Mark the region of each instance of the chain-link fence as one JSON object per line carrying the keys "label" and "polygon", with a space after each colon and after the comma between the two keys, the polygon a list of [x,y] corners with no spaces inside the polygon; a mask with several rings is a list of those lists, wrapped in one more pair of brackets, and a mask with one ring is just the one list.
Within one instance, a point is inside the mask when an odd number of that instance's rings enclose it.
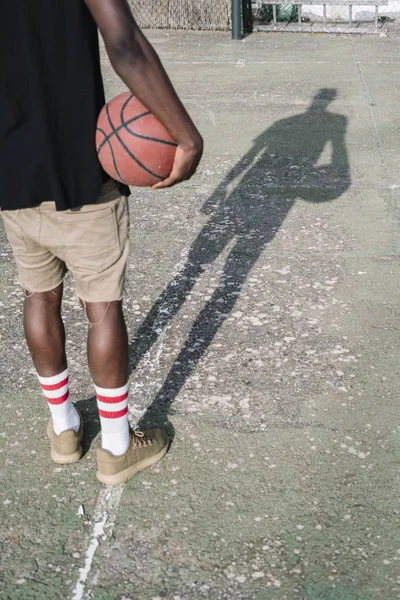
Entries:
{"label": "chain-link fence", "polygon": [[130,4],[132,8],[135,18],[142,28],[167,29],[218,30],[229,30],[231,26],[231,0],[130,0]]}
{"label": "chain-link fence", "polygon": [[[400,0],[324,0],[305,0],[304,5],[298,0],[293,4],[288,4],[286,0],[276,0],[272,3],[267,0],[242,0],[243,31],[255,30],[278,31],[299,31],[343,33],[357,33],[400,32]],[[231,26],[231,0],[129,0],[136,20],[142,28],[208,30],[229,30]]]}
{"label": "chain-link fence", "polygon": [[261,30],[272,31],[276,30],[339,33],[374,33],[396,31],[400,31],[400,0],[332,0],[304,0],[304,4],[282,4],[288,0],[275,0],[275,4],[271,4],[266,0],[252,0],[252,11],[255,30]]}

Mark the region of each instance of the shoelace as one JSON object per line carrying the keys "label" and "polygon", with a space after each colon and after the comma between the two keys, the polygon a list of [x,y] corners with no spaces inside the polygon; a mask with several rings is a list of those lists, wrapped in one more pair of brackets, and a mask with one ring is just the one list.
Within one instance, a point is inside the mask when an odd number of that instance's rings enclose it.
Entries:
{"label": "shoelace", "polygon": [[139,447],[144,447],[152,445],[152,440],[146,436],[144,432],[140,430],[134,430],[132,431],[133,437],[133,445]]}

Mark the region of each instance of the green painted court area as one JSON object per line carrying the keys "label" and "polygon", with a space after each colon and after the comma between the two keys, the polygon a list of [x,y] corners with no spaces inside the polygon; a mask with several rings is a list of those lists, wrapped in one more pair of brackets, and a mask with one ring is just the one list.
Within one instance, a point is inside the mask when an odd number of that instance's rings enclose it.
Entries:
{"label": "green painted court area", "polygon": [[[64,308],[72,396],[85,418],[85,455],[78,464],[62,467],[51,463],[46,432],[48,412],[24,343],[21,317],[23,295],[2,226],[0,230],[0,404],[1,408],[0,441],[0,596],[2,600],[198,600],[394,600],[400,598],[399,476],[400,456],[399,420],[400,323],[399,249],[400,132],[399,39],[257,34],[235,43],[224,33],[154,31],[148,34],[205,139],[206,153],[196,178],[164,193],[134,189],[131,198],[131,247],[125,305],[131,341],[131,417],[147,425],[165,424],[174,442],[166,458],[122,488],[101,488],[95,477],[99,429],[94,392],[85,361],[85,319],[68,278]],[[109,97],[125,90],[103,56],[104,77]]]}

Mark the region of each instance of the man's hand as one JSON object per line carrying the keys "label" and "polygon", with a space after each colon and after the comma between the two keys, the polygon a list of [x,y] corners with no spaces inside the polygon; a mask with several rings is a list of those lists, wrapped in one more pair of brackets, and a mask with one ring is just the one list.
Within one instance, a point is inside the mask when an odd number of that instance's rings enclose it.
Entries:
{"label": "man's hand", "polygon": [[160,189],[173,186],[192,177],[195,172],[203,154],[203,140],[200,138],[194,146],[190,149],[186,149],[182,146],[178,145],[172,170],[169,176],[164,180],[152,186],[152,189]]}

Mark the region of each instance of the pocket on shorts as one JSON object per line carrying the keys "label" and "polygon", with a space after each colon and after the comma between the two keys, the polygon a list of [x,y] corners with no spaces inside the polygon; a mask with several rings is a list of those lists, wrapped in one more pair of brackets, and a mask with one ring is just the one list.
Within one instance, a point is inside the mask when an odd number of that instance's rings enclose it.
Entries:
{"label": "pocket on shorts", "polygon": [[23,252],[27,251],[27,246],[23,231],[21,227],[18,222],[18,215],[19,211],[2,211],[3,222],[4,222],[6,234],[11,247],[15,255],[22,251]]}
{"label": "pocket on shorts", "polygon": [[65,236],[67,263],[68,268],[72,271],[93,273],[105,271],[119,259],[121,252],[119,233],[114,204],[110,205],[95,205],[85,206],[83,210],[76,212],[69,212],[63,215],[62,219],[67,229]]}

